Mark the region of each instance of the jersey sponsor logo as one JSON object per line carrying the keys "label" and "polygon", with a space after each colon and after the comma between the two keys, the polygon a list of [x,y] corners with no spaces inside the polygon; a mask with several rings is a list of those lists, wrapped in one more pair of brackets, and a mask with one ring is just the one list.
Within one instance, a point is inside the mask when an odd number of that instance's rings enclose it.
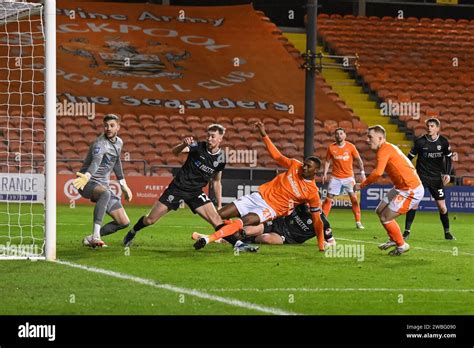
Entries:
{"label": "jersey sponsor logo", "polygon": [[443,153],[441,152],[436,152],[434,153],[427,153],[427,158],[439,158],[443,156]]}
{"label": "jersey sponsor logo", "polygon": [[302,196],[301,195],[301,194],[296,184],[296,183],[293,178],[292,174],[289,174],[288,176],[288,180],[292,189],[294,194],[298,197]]}
{"label": "jersey sponsor logo", "polygon": [[[294,218],[294,220],[299,227],[304,231],[308,231],[310,229],[298,215],[295,215]],[[307,220],[310,221],[312,220]]]}
{"label": "jersey sponsor logo", "polygon": [[334,159],[339,160],[347,161],[351,158],[350,157],[348,152],[345,152],[341,155],[333,155]]}
{"label": "jersey sponsor logo", "polygon": [[213,174],[215,170],[214,169],[209,167],[205,165],[201,162],[198,160],[196,160],[193,162],[197,168],[204,172],[208,174]]}

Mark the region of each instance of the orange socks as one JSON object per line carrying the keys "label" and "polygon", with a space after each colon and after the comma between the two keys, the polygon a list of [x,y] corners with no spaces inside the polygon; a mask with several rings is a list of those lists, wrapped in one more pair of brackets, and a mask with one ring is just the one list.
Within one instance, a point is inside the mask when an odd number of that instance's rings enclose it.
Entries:
{"label": "orange socks", "polygon": [[350,196],[350,198],[352,205],[352,209],[355,219],[356,222],[360,222],[361,218],[361,214],[360,207],[358,202],[357,197],[353,196],[355,197]]}
{"label": "orange socks", "polygon": [[322,205],[322,209],[326,217],[328,217],[329,213],[331,209],[332,201],[332,199],[328,197],[326,197]]}
{"label": "orange socks", "polygon": [[209,243],[214,242],[215,240],[229,236],[237,232],[243,228],[243,223],[241,219],[236,219],[232,221],[230,222],[232,223],[227,224],[217,231],[209,236]]}
{"label": "orange socks", "polygon": [[389,236],[397,245],[397,246],[401,246],[405,243],[399,226],[397,222],[394,220],[392,220],[381,224],[383,225],[383,226],[386,230]]}

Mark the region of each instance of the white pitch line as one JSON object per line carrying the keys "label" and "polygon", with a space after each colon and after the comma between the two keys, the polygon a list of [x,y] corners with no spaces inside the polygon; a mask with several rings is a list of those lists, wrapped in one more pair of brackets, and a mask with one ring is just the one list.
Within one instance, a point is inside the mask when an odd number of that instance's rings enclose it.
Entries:
{"label": "white pitch line", "polygon": [[265,292],[307,292],[407,292],[411,291],[420,292],[457,292],[466,293],[473,292],[474,294],[474,289],[435,289],[423,288],[419,289],[415,288],[268,288],[264,289],[254,288],[213,288],[209,289],[195,289],[199,291],[222,292]]}
{"label": "white pitch line", "polygon": [[212,301],[219,302],[232,306],[243,308],[274,315],[298,315],[298,313],[286,311],[277,308],[269,307],[235,299],[218,296],[206,293],[202,291],[180,287],[169,284],[162,284],[150,279],[142,278],[131,275],[94,267],[87,266],[67,261],[57,260],[56,263],[74,268],[80,269],[91,272],[109,276],[120,279],[127,280],[144,285],[147,285],[156,288],[166,290],[180,294],[184,294]]}
{"label": "white pitch line", "polygon": [[[411,249],[415,249],[420,250],[435,252],[441,252],[453,254],[454,250],[448,250],[432,249],[420,247],[411,247]],[[369,241],[357,240],[342,238],[337,238],[337,236],[336,235],[336,240],[341,240],[353,242],[365,243],[370,244],[379,245],[380,243]],[[474,256],[474,253],[463,252],[461,251],[457,251],[458,254],[462,254],[472,256]]]}

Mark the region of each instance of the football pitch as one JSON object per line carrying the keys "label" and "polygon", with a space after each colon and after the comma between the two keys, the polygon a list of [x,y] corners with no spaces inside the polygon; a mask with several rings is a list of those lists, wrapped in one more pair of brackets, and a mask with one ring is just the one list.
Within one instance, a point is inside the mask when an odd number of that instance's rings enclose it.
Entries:
{"label": "football pitch", "polygon": [[[386,251],[380,251],[376,245],[386,241],[386,235],[373,211],[362,211],[362,217],[366,230],[356,230],[351,210],[333,210],[329,217],[338,244],[332,253],[325,254],[317,250],[315,238],[302,245],[261,246],[258,253],[235,254],[229,245],[215,243],[195,252],[190,234],[195,231],[209,234],[210,226],[187,209],[171,212],[156,224],[139,232],[131,249],[124,249],[121,242],[126,230],[103,238],[110,247],[101,249],[89,249],[81,245],[82,238],[91,230],[92,206],[78,206],[72,209],[67,206],[58,206],[57,262],[34,261],[1,261],[0,282],[1,286],[0,315],[66,314],[115,315],[250,315],[269,314],[340,315],[448,314],[474,314],[474,266],[473,214],[450,213],[451,229],[457,240],[445,242],[438,213],[418,212],[409,241],[412,250],[399,257],[389,257]],[[149,207],[125,207],[133,224]],[[405,217],[398,220],[402,226]]]}

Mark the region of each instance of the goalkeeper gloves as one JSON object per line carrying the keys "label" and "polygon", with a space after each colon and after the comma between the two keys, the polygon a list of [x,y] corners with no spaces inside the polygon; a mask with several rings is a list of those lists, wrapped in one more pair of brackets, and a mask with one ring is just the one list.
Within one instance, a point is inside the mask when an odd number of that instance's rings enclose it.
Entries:
{"label": "goalkeeper gloves", "polygon": [[124,193],[125,199],[130,202],[132,200],[133,194],[132,196],[132,192],[130,189],[127,185],[125,179],[120,179],[122,180],[119,180],[120,185],[123,193]]}
{"label": "goalkeeper gloves", "polygon": [[77,189],[83,189],[91,178],[91,174],[87,172],[88,173],[83,174],[83,173],[78,172],[75,174],[79,177],[73,181],[73,186]]}

